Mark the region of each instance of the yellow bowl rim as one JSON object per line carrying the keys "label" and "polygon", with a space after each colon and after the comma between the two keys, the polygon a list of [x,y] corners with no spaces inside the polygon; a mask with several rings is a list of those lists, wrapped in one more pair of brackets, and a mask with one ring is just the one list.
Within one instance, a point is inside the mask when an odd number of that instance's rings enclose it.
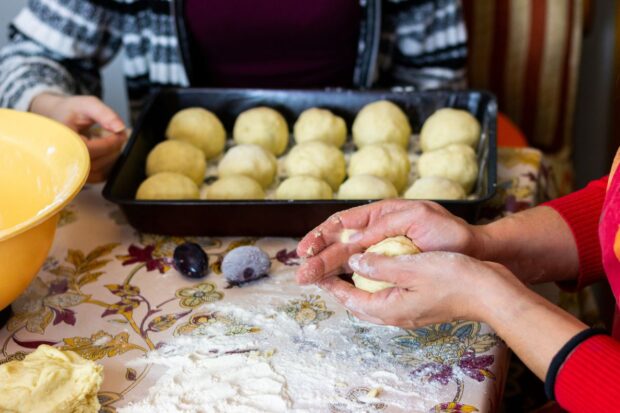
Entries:
{"label": "yellow bowl rim", "polygon": [[0,242],[12,238],[33,228],[52,217],[66,206],[70,202],[75,198],[86,182],[90,171],[90,158],[88,150],[81,137],[74,131],[65,125],[50,118],[30,112],[21,112],[10,109],[0,109],[0,111],[9,111],[36,117],[46,122],[51,122],[67,131],[69,135],[74,137],[81,152],[82,158],[86,165],[83,176],[78,180],[75,181],[73,186],[65,192],[67,195],[63,198],[57,199],[45,208],[48,208],[44,214],[34,216],[18,224],[4,229],[0,229]]}

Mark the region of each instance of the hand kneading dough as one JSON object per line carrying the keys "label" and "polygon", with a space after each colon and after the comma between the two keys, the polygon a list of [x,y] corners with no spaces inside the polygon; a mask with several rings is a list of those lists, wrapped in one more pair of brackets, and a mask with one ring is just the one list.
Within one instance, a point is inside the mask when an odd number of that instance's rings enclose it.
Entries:
{"label": "hand kneading dough", "polygon": [[265,198],[265,194],[260,184],[255,180],[243,175],[239,175],[235,176],[229,176],[220,178],[207,188],[206,193],[206,199],[211,200],[250,200],[263,199]]}
{"label": "hand kneading dough", "polygon": [[29,354],[21,361],[13,361],[0,365],[0,412],[28,413],[98,413],[100,406],[97,395],[103,379],[102,374],[102,366],[84,359],[72,351],[62,351],[46,345],[41,345],[34,352]]}
{"label": "hand kneading dough", "polygon": [[408,119],[404,112],[396,105],[391,102],[383,100],[369,104],[362,108],[356,117],[352,127],[353,140],[358,147],[363,147],[367,145],[381,143],[394,143],[406,149],[408,144],[411,133],[411,127]]}
{"label": "hand kneading dough", "polygon": [[261,146],[272,153],[277,156],[283,153],[287,147],[289,136],[288,126],[283,116],[275,110],[267,107],[257,107],[241,113],[236,119],[233,130],[233,136],[236,143],[241,144],[256,144]]}
{"label": "hand kneading dough", "polygon": [[421,130],[420,137],[421,148],[424,152],[438,149],[453,144],[463,144],[476,149],[480,136],[480,125],[476,118],[466,111],[462,110],[448,108],[444,108],[437,111],[425,121]]}
{"label": "hand kneading dough", "polygon": [[407,152],[401,147],[396,144],[386,144],[368,145],[355,152],[351,157],[348,170],[348,174],[350,177],[358,175],[372,175],[384,178],[390,181],[394,185],[398,192],[402,191],[406,185],[411,166]]}
{"label": "hand kneading dough", "polygon": [[199,198],[199,191],[198,187],[194,181],[184,175],[170,172],[161,172],[150,177],[143,181],[137,190],[136,199],[141,200],[187,200]]}
{"label": "hand kneading dough", "polygon": [[411,187],[404,193],[404,198],[409,199],[447,200],[458,200],[465,199],[466,194],[461,185],[447,178],[432,176],[417,179]]}
{"label": "hand kneading dough", "polygon": [[345,121],[328,110],[316,108],[311,108],[302,112],[294,126],[294,134],[297,144],[310,141],[321,141],[335,146],[340,147],[345,143],[347,131]]}
{"label": "hand kneading dough", "polygon": [[460,184],[467,194],[472,190],[478,174],[478,166],[475,152],[471,147],[461,144],[455,144],[434,151],[422,153],[418,161],[418,172],[421,177],[435,176],[447,178]]}
{"label": "hand kneading dough", "polygon": [[346,180],[339,188],[338,199],[344,200],[363,199],[379,199],[396,198],[398,195],[397,191],[392,183],[387,179],[371,175],[355,175]]}
{"label": "hand kneading dough", "polygon": [[344,179],[346,171],[346,165],[344,155],[338,148],[320,141],[312,141],[294,146],[287,156],[285,162],[286,173],[290,176],[298,176],[300,175],[313,176],[324,180],[336,191]]}
{"label": "hand kneading dough", "polygon": [[287,179],[280,184],[276,192],[276,198],[282,200],[301,200],[324,199],[332,199],[333,195],[331,187],[324,181],[318,178],[311,176],[295,176]]}
{"label": "hand kneading dough", "polygon": [[170,172],[179,173],[188,177],[199,185],[204,179],[207,164],[203,152],[193,145],[183,141],[173,140],[169,140],[160,143],[151,150],[147,158],[146,165],[146,175],[151,176],[161,172]]}
{"label": "hand kneading dough", "polygon": [[215,114],[205,109],[196,107],[182,110],[176,113],[171,120],[166,131],[166,137],[169,139],[185,141],[192,144],[203,151],[204,155],[208,159],[212,158],[218,155],[223,151],[226,139],[226,133],[222,124]]}
{"label": "hand kneading dough", "polygon": [[[420,253],[420,250],[415,246],[411,240],[404,236],[397,236],[395,237],[387,238],[380,242],[368,248],[365,252],[369,252],[383,255],[391,257],[393,256],[408,255]],[[393,287],[393,284],[383,281],[371,280],[354,273],[352,277],[354,283],[356,287],[365,291],[373,293],[384,289]]]}
{"label": "hand kneading dough", "polygon": [[246,144],[242,144],[233,147],[227,151],[223,158],[218,165],[218,176],[223,177],[234,175],[243,175],[251,178],[257,181],[265,188],[271,184],[276,174],[277,166],[277,161],[274,155],[259,145]]}

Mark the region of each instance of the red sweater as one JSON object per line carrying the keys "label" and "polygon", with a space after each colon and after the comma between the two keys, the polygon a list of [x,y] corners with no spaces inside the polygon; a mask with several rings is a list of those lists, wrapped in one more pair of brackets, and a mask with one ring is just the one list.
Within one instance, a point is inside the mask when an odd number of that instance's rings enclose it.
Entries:
{"label": "red sweater", "polygon": [[[607,192],[607,178],[592,182],[584,189],[567,196],[544,204],[555,209],[563,218],[571,228],[578,250],[580,267],[578,280],[571,285],[565,284],[560,286],[569,289],[577,289],[587,285],[606,275],[614,289],[617,302],[619,301],[618,288],[620,281],[620,173],[615,175]],[[554,391],[556,399],[563,408],[571,412],[590,412],[603,413],[620,412],[620,332],[619,313],[617,309],[613,338],[602,335],[593,336],[579,344],[567,358],[557,374]],[[613,231],[611,238],[608,231]]]}

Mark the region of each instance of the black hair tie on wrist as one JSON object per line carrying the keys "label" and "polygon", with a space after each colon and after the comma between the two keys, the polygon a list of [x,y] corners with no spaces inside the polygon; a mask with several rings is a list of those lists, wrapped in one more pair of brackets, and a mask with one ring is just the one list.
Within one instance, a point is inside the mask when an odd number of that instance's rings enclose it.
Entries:
{"label": "black hair tie on wrist", "polygon": [[545,385],[545,392],[548,399],[555,401],[555,384],[558,372],[568,356],[581,343],[595,335],[608,335],[608,333],[605,329],[599,328],[589,328],[579,333],[569,340],[558,352],[553,358],[550,365],[546,376]]}

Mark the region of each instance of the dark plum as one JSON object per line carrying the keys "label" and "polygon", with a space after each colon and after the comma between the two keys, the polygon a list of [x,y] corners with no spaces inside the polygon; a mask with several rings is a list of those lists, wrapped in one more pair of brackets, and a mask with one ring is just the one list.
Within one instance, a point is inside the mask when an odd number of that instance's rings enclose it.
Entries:
{"label": "dark plum", "polygon": [[242,246],[234,249],[226,254],[222,262],[221,269],[228,282],[232,285],[238,285],[267,276],[271,265],[269,255],[259,248],[254,246]]}
{"label": "dark plum", "polygon": [[175,268],[184,275],[191,278],[201,278],[207,275],[209,268],[209,261],[208,256],[201,246],[195,243],[188,242],[179,245],[175,248],[173,256]]}

